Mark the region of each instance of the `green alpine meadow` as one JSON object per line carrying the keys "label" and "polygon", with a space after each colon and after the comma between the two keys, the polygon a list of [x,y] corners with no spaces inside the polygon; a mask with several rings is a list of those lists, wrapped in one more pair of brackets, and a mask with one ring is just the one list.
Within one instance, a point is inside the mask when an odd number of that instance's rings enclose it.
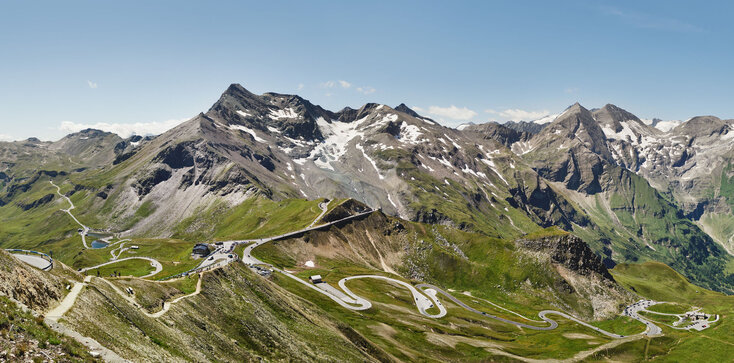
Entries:
{"label": "green alpine meadow", "polygon": [[58,3],[42,2],[0,4],[0,225],[0,362],[725,362],[734,360],[734,124],[731,114],[731,37],[729,4],[620,3],[374,2],[357,3],[253,2]]}

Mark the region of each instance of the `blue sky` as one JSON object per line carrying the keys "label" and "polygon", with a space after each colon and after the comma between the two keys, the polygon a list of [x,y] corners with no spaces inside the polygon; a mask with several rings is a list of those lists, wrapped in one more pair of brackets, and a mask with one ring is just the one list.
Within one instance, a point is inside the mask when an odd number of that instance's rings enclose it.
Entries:
{"label": "blue sky", "polygon": [[0,139],[17,139],[34,136],[54,140],[77,128],[94,125],[124,132],[164,129],[209,108],[230,83],[239,83],[254,92],[296,93],[333,111],[374,101],[394,106],[403,102],[448,125],[530,117],[558,112],[577,100],[588,108],[614,103],[644,118],[684,119],[703,114],[734,118],[733,91],[734,30],[730,20],[734,7],[730,2],[634,1],[478,1],[474,2],[384,1],[264,1],[250,2],[124,1],[3,1],[0,10]]}

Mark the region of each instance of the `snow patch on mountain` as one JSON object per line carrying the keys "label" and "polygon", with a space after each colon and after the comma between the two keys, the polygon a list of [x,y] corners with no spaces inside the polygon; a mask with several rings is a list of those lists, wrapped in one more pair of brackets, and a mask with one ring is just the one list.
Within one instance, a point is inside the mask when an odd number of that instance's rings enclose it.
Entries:
{"label": "snow patch on mountain", "polygon": [[255,115],[248,112],[241,110],[237,110],[236,113],[243,117],[252,117]]}
{"label": "snow patch on mountain", "polygon": [[422,133],[420,128],[414,125],[411,125],[402,121],[400,129],[400,137],[401,141],[406,142],[413,144],[418,144],[421,140]]}
{"label": "snow patch on mountain", "polygon": [[394,114],[389,114],[385,116],[384,116],[382,120],[382,122],[393,122],[398,120],[398,115]]}
{"label": "snow patch on mountain", "polygon": [[313,159],[315,164],[321,168],[332,170],[331,162],[339,160],[347,151],[347,146],[350,141],[357,137],[363,137],[364,131],[360,130],[360,126],[367,120],[367,117],[351,122],[343,122],[337,121],[327,122],[323,117],[319,117],[316,121],[318,126],[325,138],[323,142],[317,145],[311,152],[308,159]]}
{"label": "snow patch on mountain", "polygon": [[445,137],[452,142],[452,143],[457,149],[461,149],[462,147],[458,144],[451,138],[447,135]]}
{"label": "snow patch on mountain", "polygon": [[490,168],[506,185],[510,185],[509,184],[502,174],[501,174],[490,156],[488,156],[488,159],[481,158],[480,161],[490,167]]}
{"label": "snow patch on mountain", "polygon": [[668,121],[662,121],[657,123],[654,127],[664,132],[667,132],[673,129],[681,124],[683,122],[676,120],[672,120]]}
{"label": "snow patch on mountain", "polygon": [[465,129],[470,126],[475,125],[473,122],[468,122],[470,123],[465,123],[460,125],[455,128],[460,131],[461,131]]}
{"label": "snow patch on mountain", "polygon": [[631,141],[636,140],[636,135],[634,131],[630,127],[627,121],[622,123],[622,129],[618,132],[608,127],[603,127],[602,130],[608,139],[614,139],[618,140]]}
{"label": "snow patch on mountain", "polygon": [[284,108],[286,109],[278,110],[270,110],[270,117],[275,120],[285,118],[300,118],[300,116],[295,112],[293,108]]}
{"label": "snow patch on mountain", "polygon": [[666,120],[666,121],[658,119],[652,118],[654,119],[641,119],[645,124],[653,127],[663,132],[667,132],[678,126],[684,122],[677,120]]}
{"label": "snow patch on mountain", "polygon": [[396,204],[392,199],[390,194],[388,192],[387,196],[388,200],[392,205],[394,208],[398,209],[397,205]]}
{"label": "snow patch on mountain", "polygon": [[531,121],[532,122],[538,124],[545,124],[553,122],[559,115],[557,114],[552,114],[542,117],[542,118]]}
{"label": "snow patch on mountain", "polygon": [[356,144],[355,147],[362,152],[363,156],[371,163],[377,173],[380,180],[384,180],[384,176],[380,173],[379,167],[378,169],[376,162],[373,159],[368,156],[363,147],[361,144]]}
{"label": "snow patch on mountain", "polygon": [[243,131],[250,134],[255,140],[255,141],[263,143],[267,143],[267,141],[259,137],[254,130],[244,126],[240,125],[229,125],[230,129]]}

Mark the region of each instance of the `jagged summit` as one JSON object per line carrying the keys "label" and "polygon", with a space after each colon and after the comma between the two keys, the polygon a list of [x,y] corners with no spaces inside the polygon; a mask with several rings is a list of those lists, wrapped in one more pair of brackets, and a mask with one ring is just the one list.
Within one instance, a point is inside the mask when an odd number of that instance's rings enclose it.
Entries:
{"label": "jagged summit", "polygon": [[403,103],[394,108],[397,111],[399,111],[418,118],[423,117],[416,112]]}
{"label": "jagged summit", "polygon": [[538,136],[556,137],[559,135],[564,135],[578,140],[590,150],[603,156],[604,158],[611,159],[611,154],[606,143],[606,138],[604,133],[598,122],[594,118],[591,112],[577,102],[571,106],[559,116],[548,126],[541,131]]}
{"label": "jagged summit", "polygon": [[600,109],[595,111],[594,115],[597,121],[606,121],[608,120],[617,122],[621,122],[633,120],[633,121],[642,122],[637,116],[615,105],[611,104],[607,104]]}
{"label": "jagged summit", "polygon": [[235,95],[239,95],[247,97],[250,96],[254,97],[256,95],[248,90],[240,84],[238,83],[232,83],[224,92],[224,94]]}

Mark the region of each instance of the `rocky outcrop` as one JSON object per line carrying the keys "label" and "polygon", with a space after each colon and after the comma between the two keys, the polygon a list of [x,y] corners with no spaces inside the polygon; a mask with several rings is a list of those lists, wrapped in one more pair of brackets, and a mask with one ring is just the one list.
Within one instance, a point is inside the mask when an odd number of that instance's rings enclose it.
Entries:
{"label": "rocky outcrop", "polygon": [[572,230],[572,223],[582,226],[587,226],[590,222],[588,218],[573,207],[563,196],[558,194],[544,181],[537,174],[533,175],[528,173],[521,178],[517,178],[518,187],[509,189],[511,196],[507,200],[513,207],[524,209],[535,222],[544,227],[554,226],[559,226],[567,230]]}
{"label": "rocky outcrop", "polygon": [[508,147],[517,142],[526,141],[533,135],[531,133],[507,127],[507,124],[500,124],[493,122],[475,125],[469,125],[460,130],[465,134],[474,136],[478,136],[484,139],[492,139]]}
{"label": "rocky outcrop", "polygon": [[160,166],[147,173],[139,179],[137,181],[134,186],[137,194],[141,199],[150,192],[152,188],[161,183],[171,178],[172,173],[169,167],[164,166]]}
{"label": "rocky outcrop", "polygon": [[540,133],[548,124],[546,123],[542,124],[534,122],[522,121],[517,122],[515,121],[509,121],[505,123],[504,122],[503,126],[521,133],[526,133],[532,135]]}
{"label": "rocky outcrop", "polygon": [[423,117],[403,103],[401,103],[401,104],[394,108],[394,110],[401,112],[402,112],[413,117],[420,118],[422,118],[433,121],[433,119]]}
{"label": "rocky outcrop", "polygon": [[25,211],[44,205],[53,200],[54,196],[54,194],[47,194],[40,198],[29,203],[18,203],[17,205],[24,211]]}
{"label": "rocky outcrop", "polygon": [[369,210],[370,208],[364,204],[358,201],[350,199],[340,204],[323,216],[321,220],[324,222],[330,222],[335,221],[360,213],[364,212]]}
{"label": "rocky outcrop", "polygon": [[516,240],[516,245],[521,248],[527,250],[548,253],[553,263],[559,264],[580,275],[585,276],[596,274],[609,281],[615,281],[599,256],[594,253],[583,240],[573,235],[567,235],[555,236],[532,239],[525,239],[523,238]]}
{"label": "rocky outcrop", "polygon": [[[55,276],[48,273],[37,270],[21,262],[4,250],[0,250],[0,294],[5,295],[17,301],[22,303],[32,310],[39,312],[45,311],[63,297],[63,283]],[[54,268],[62,269],[61,265]]]}
{"label": "rocky outcrop", "polygon": [[194,165],[194,158],[192,154],[193,142],[183,142],[171,147],[169,147],[160,152],[153,160],[168,165],[170,168],[175,169],[190,167]]}

